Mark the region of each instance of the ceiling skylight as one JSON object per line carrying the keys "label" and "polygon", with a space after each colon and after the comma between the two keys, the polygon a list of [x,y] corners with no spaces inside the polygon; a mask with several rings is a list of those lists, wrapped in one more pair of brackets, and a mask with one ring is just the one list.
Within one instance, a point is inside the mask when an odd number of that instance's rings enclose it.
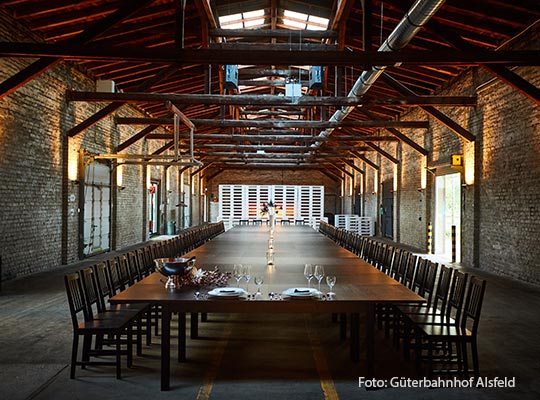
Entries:
{"label": "ceiling skylight", "polygon": [[284,10],[283,24],[289,27],[294,29],[315,30],[326,30],[328,27],[329,19],[306,14],[292,11],[288,10]]}
{"label": "ceiling skylight", "polygon": [[260,27],[264,25],[265,19],[265,10],[263,9],[253,11],[234,14],[219,17],[220,26],[224,29],[232,29],[255,28]]}

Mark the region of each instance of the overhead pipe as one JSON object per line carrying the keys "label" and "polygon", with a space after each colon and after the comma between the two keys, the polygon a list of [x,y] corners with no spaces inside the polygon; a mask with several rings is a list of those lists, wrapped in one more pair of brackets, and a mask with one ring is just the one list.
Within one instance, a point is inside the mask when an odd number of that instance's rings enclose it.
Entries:
{"label": "overhead pipe", "polygon": [[[400,50],[407,45],[418,32],[440,8],[443,4],[445,0],[417,0],[416,2],[406,14],[378,50],[380,52],[388,52]],[[369,70],[363,71],[351,89],[347,97],[360,97],[364,95],[378,78],[386,68],[386,66],[374,66]],[[335,112],[329,120],[331,122],[341,122],[349,114],[354,110],[355,106],[343,107]],[[320,133],[319,136],[326,137],[330,135],[335,128],[328,128]],[[316,148],[320,147],[321,142],[316,142],[312,146]]]}

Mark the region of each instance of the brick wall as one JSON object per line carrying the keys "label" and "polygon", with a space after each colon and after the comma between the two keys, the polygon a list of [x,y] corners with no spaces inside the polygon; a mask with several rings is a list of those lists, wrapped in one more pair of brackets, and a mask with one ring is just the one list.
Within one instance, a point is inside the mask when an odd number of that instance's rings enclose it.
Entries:
{"label": "brick wall", "polygon": [[[0,246],[3,262],[2,280],[9,279],[51,269],[78,259],[79,186],[67,180],[68,159],[77,159],[78,148],[82,148],[94,153],[113,152],[116,146],[139,131],[142,127],[120,126],[114,125],[114,116],[143,116],[138,110],[129,106],[125,106],[74,138],[67,138],[67,131],[102,108],[104,104],[86,103],[66,103],[65,98],[66,89],[95,91],[95,82],[93,78],[76,66],[68,62],[63,62],[34,79],[0,101],[0,146],[2,153],[0,160],[0,198],[1,205]],[[144,168],[138,165],[124,166],[123,180],[125,189],[116,192],[115,213],[117,217],[113,222],[112,243],[119,248],[147,239],[145,201],[147,194],[144,179]],[[39,37],[29,33],[7,14],[0,9],[0,40],[40,41]],[[28,65],[29,61],[22,59],[0,58],[0,81],[4,81]],[[143,140],[128,149],[131,154],[155,150],[162,145],[162,141],[147,142]],[[175,207],[167,210],[168,215],[163,219],[176,218],[178,213]],[[171,188],[171,198],[176,206],[177,180]],[[162,177],[158,172],[156,178],[161,181]]]}

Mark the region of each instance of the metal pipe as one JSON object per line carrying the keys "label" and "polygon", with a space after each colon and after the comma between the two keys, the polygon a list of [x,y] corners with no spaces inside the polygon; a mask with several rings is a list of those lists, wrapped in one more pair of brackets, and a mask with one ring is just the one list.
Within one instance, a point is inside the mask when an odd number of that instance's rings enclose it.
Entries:
{"label": "metal pipe", "polygon": [[[445,0],[417,0],[416,2],[398,24],[378,50],[380,52],[388,52],[400,50],[407,45],[410,41],[427,22],[438,10],[443,4]],[[360,97],[364,95],[386,68],[386,66],[374,66],[369,70],[363,71],[349,92],[348,97]],[[331,122],[339,122],[346,118],[347,115],[355,109],[353,105],[348,107],[343,107],[335,112],[329,120]],[[326,137],[332,133],[335,128],[328,128],[320,133],[319,136]],[[321,146],[321,142],[317,142],[312,145],[317,148]]]}

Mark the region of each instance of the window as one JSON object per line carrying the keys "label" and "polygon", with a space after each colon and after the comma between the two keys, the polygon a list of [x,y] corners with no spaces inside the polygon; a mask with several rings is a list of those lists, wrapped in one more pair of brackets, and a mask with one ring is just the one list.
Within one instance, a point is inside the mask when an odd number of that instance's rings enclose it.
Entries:
{"label": "window", "polygon": [[220,26],[224,29],[234,29],[255,28],[260,27],[264,25],[265,19],[265,12],[264,8],[259,10],[245,12],[223,16],[219,18]]}
{"label": "window", "polygon": [[293,29],[316,30],[326,30],[328,26],[329,19],[306,14],[292,11],[288,10],[284,10],[283,24],[287,27]]}

